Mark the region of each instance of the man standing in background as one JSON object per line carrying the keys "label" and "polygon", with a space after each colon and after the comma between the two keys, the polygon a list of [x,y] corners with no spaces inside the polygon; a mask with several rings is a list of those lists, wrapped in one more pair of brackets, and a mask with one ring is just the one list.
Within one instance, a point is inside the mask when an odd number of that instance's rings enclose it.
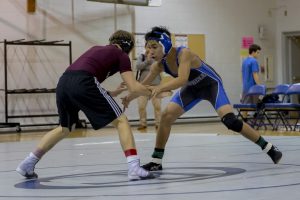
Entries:
{"label": "man standing in background", "polygon": [[[141,54],[138,58],[137,61],[136,66],[138,73],[137,80],[141,83],[148,74],[151,66],[154,61],[151,57],[149,53],[149,49],[148,51],[147,48],[145,54]],[[138,128],[139,131],[146,131],[147,127],[147,114],[146,110],[148,101],[149,101],[149,97],[145,96],[141,96],[139,97],[138,98],[138,105],[140,121],[140,124]],[[155,122],[155,126],[156,130],[158,129],[160,120],[161,108],[161,98],[152,97],[151,99],[154,110]],[[159,85],[159,84],[161,80],[160,76],[158,76],[152,81],[151,85],[156,86],[154,85]]]}
{"label": "man standing in background", "polygon": [[[259,74],[260,68],[257,59],[259,55],[261,50],[260,46],[256,44],[252,44],[249,48],[249,56],[245,59],[244,60],[242,64],[242,76],[243,88],[241,100],[241,103],[245,103],[254,104],[258,102],[258,97],[256,96],[246,97],[246,95],[249,90],[252,86],[260,84]],[[248,112],[242,112],[243,118],[247,119]]]}

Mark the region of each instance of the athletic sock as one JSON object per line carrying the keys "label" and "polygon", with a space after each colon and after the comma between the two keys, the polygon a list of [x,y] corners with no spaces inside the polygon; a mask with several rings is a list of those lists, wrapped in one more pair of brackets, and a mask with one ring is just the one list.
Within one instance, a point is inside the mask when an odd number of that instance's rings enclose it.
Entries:
{"label": "athletic sock", "polygon": [[128,164],[135,161],[139,161],[139,157],[138,157],[136,149],[129,149],[124,151],[127,161]]}
{"label": "athletic sock", "polygon": [[259,138],[255,143],[259,145],[260,146],[262,150],[264,150],[268,143],[268,141],[267,143],[261,135]]}
{"label": "athletic sock", "polygon": [[155,148],[153,153],[152,156],[152,162],[159,164],[162,164],[162,159],[164,155],[164,149],[156,148]]}
{"label": "athletic sock", "polygon": [[124,153],[126,157],[131,156],[137,155],[137,150],[135,149],[127,149],[129,150],[125,150]]}
{"label": "athletic sock", "polygon": [[28,157],[32,160],[35,160],[36,162],[41,159],[35,155],[35,154],[31,152]]}

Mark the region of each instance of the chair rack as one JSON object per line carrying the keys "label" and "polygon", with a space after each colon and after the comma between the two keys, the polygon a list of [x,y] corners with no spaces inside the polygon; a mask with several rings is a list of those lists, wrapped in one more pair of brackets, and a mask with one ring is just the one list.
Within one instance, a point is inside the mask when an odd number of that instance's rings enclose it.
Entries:
{"label": "chair rack", "polygon": [[58,116],[58,114],[52,114],[30,115],[9,115],[8,112],[8,95],[10,94],[41,93],[55,93],[55,88],[53,89],[54,88],[49,89],[43,88],[45,90],[41,90],[38,87],[36,91],[32,90],[30,91],[26,90],[22,91],[14,90],[8,90],[8,82],[7,75],[8,69],[7,54],[7,50],[8,46],[13,45],[17,45],[40,46],[65,46],[69,48],[69,62],[71,65],[72,61],[72,45],[71,41],[67,42],[67,43],[62,40],[46,41],[45,39],[37,40],[29,40],[21,39],[9,41],[5,40],[0,42],[0,43],[4,43],[4,86],[5,102],[4,100],[5,108],[5,122],[1,122],[0,124],[0,128],[7,128],[16,127],[16,131],[19,132],[21,131],[21,127],[36,126],[43,126],[56,125],[59,123],[53,124],[46,124],[48,123],[40,124],[30,124],[22,125],[18,122],[9,122],[8,118],[21,118],[44,117],[49,117]]}

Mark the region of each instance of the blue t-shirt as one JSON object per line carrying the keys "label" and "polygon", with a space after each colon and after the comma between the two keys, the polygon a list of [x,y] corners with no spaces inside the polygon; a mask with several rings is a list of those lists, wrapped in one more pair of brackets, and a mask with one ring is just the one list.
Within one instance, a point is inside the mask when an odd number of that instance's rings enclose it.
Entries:
{"label": "blue t-shirt", "polygon": [[258,62],[255,58],[251,57],[247,57],[243,62],[242,66],[242,70],[243,88],[243,93],[246,93],[249,89],[251,87],[256,84],[254,79],[253,77],[253,73],[256,72],[258,73],[259,71],[259,66]]}

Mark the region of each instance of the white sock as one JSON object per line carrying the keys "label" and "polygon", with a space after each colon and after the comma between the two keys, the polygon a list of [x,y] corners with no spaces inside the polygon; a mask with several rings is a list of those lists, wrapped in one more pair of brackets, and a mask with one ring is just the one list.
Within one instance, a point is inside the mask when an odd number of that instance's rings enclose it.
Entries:
{"label": "white sock", "polygon": [[39,160],[40,159],[36,156],[34,156],[36,155],[31,152],[29,155],[29,157]]}
{"label": "white sock", "polygon": [[270,149],[271,149],[273,145],[271,143],[267,143],[266,147],[263,149],[263,152],[268,153]]}
{"label": "white sock", "polygon": [[138,162],[139,164],[139,156],[137,155],[132,155],[127,157],[125,158],[127,158],[127,162],[128,164],[133,163],[134,163]]}
{"label": "white sock", "polygon": [[156,158],[152,158],[152,162],[158,164],[162,164],[162,159]]}

